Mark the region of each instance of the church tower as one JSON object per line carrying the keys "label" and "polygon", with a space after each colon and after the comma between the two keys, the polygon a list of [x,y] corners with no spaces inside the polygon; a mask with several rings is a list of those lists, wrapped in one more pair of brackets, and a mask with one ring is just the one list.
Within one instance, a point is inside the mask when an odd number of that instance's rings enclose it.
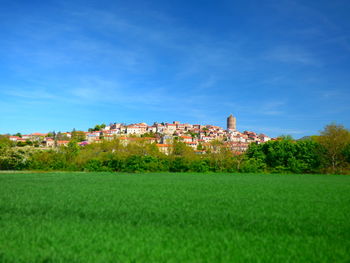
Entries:
{"label": "church tower", "polygon": [[236,118],[232,116],[232,113],[227,119],[227,130],[236,130]]}

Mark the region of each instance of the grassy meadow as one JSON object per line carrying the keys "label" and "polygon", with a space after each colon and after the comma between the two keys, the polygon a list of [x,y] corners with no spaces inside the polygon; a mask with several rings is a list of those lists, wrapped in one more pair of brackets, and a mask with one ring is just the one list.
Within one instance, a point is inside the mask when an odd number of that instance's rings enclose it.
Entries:
{"label": "grassy meadow", "polygon": [[143,174],[89,173],[0,173],[0,262],[350,262],[350,176],[315,175],[203,174],[175,174],[165,173]]}

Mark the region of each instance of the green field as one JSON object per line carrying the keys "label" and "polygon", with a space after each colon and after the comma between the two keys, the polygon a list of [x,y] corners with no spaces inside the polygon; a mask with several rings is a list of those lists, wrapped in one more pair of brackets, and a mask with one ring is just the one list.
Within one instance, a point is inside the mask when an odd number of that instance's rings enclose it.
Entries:
{"label": "green field", "polygon": [[0,178],[0,262],[350,262],[350,176],[308,175],[253,175],[241,174],[235,175],[213,174],[122,174],[100,173],[1,173]]}

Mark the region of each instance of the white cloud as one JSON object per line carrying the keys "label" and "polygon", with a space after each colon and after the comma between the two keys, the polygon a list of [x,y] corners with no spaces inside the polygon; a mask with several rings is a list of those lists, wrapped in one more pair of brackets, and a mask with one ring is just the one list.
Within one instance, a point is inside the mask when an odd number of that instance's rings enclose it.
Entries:
{"label": "white cloud", "polygon": [[320,66],[323,64],[311,53],[304,49],[299,47],[289,46],[280,46],[274,48],[267,51],[263,56],[266,60],[282,62],[283,63],[290,63],[308,65],[316,66]]}
{"label": "white cloud", "polygon": [[33,88],[9,89],[5,88],[3,89],[3,93],[9,96],[13,96],[14,97],[27,99],[40,100],[48,100],[55,99],[59,98],[59,97],[51,92],[47,91],[46,89],[40,88]]}

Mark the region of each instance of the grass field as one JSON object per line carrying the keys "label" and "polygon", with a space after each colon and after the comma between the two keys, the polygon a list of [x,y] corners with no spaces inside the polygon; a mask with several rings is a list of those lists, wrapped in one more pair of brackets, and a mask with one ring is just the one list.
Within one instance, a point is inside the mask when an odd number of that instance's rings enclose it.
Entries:
{"label": "grass field", "polygon": [[14,174],[1,173],[0,178],[0,262],[350,262],[350,176],[306,175],[250,175],[244,174],[234,175],[212,174],[119,174],[97,173],[26,173]]}

